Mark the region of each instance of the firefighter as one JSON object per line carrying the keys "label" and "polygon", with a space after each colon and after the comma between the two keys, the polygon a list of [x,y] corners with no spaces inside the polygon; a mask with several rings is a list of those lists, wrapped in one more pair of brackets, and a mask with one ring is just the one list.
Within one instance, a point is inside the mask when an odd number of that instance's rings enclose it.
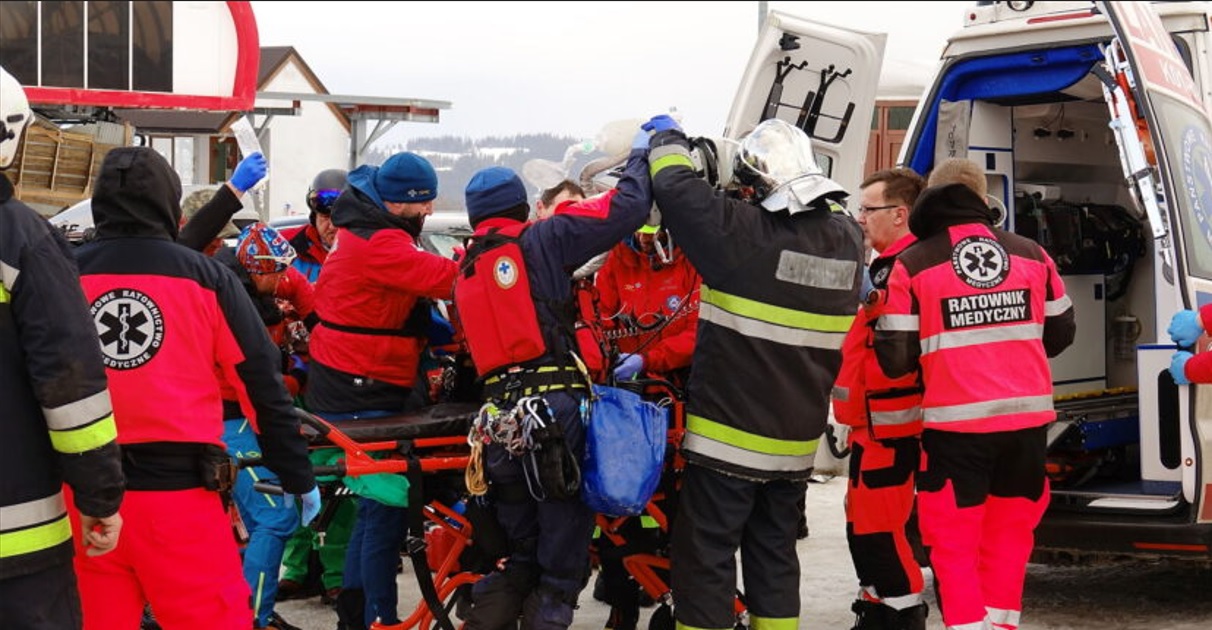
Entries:
{"label": "firefighter", "polygon": [[77,564],[87,629],[136,628],[145,602],[149,601],[163,627],[179,629],[247,628],[253,625],[248,586],[242,575],[239,552],[219,493],[229,487],[235,470],[223,444],[221,385],[215,367],[236,391],[246,417],[257,427],[263,462],[277,474],[286,493],[302,499],[304,523],[316,515],[319,497],[302,433],[281,376],[280,357],[254,307],[234,275],[219,262],[175,243],[179,226],[181,187],[176,173],[159,153],[148,147],[113,148],[103,159],[92,201],[97,239],[76,249],[85,296],[89,302],[111,388],[126,480],[124,544],[114,553]]}
{"label": "firefighter", "polygon": [[[490,410],[474,430],[481,452],[489,493],[499,522],[509,538],[509,554],[494,571],[472,586],[472,605],[466,621],[467,630],[496,630],[514,625],[521,614],[523,629],[554,630],[571,626],[576,600],[589,575],[588,551],[595,514],[579,498],[579,465],[585,449],[584,413],[589,384],[575,352],[571,271],[621,240],[643,223],[652,206],[646,160],[647,133],[638,134],[618,187],[600,196],[564,205],[551,217],[527,224],[530,209],[524,184],[513,170],[496,166],[476,172],[466,188],[466,205],[474,233],[461,264],[454,295],[468,344]],[[507,438],[513,427],[521,427],[531,439],[518,442]]]}
{"label": "firefighter", "polygon": [[1056,417],[1048,358],[1056,356],[1072,343],[1075,331],[1074,310],[1052,259],[1037,242],[997,228],[996,212],[986,204],[986,173],[977,163],[954,157],[937,164],[908,221],[917,242],[898,256],[888,278],[886,304],[875,327],[874,350],[881,368],[891,379],[922,371],[923,464],[916,481],[920,530],[934,576],[943,623],[948,628],[994,627],[1011,630],[1018,627],[1026,568],[1034,543],[1033,533],[1050,500],[1045,469],[1047,427]]}
{"label": "firefighter", "polygon": [[[6,176],[0,176],[0,399],[4,408],[0,421],[4,434],[0,444],[0,583],[0,617],[6,627],[34,630],[64,630],[81,628],[81,606],[72,561],[72,532],[63,485],[70,487],[87,562],[116,548],[124,521],[118,511],[124,489],[115,422],[95,328],[87,309],[67,241],[46,220],[14,196],[14,188]],[[32,114],[20,83],[0,67],[0,170],[10,167]]]}
{"label": "firefighter", "polygon": [[838,202],[847,192],[822,174],[813,157],[809,138],[799,129],[779,119],[764,120],[741,142],[728,195],[695,174],[688,139],[674,119],[662,114],[645,124],[653,130],[651,156],[654,197],[666,225],[702,278],[698,330],[687,393],[685,437],[681,447],[687,461],[672,535],[671,576],[678,625],[718,630],[735,627],[736,553],[740,549],[746,605],[753,627],[795,627],[800,611],[797,527],[816,448],[828,418],[830,388],[840,368],[842,338],[853,319],[858,297],[863,247],[861,229]]}
{"label": "firefighter", "polygon": [[915,475],[919,462],[921,422],[920,412],[921,390],[916,371],[895,380],[884,377],[870,349],[887,277],[896,256],[916,240],[908,228],[909,214],[925,183],[922,177],[906,167],[873,172],[862,182],[858,221],[871,248],[878,254],[867,269],[872,290],[867,293],[844,342],[842,367],[832,393],[833,414],[839,423],[850,427],[847,444],[850,451],[848,482],[845,504],[848,544],[861,589],[852,607],[857,616],[854,630],[924,630],[927,608],[922,596],[924,581],[911,541]]}

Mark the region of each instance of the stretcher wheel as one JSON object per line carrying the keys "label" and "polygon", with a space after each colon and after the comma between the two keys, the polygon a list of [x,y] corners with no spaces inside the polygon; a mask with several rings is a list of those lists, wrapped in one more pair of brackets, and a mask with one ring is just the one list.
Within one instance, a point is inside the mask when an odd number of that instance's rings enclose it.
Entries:
{"label": "stretcher wheel", "polygon": [[654,611],[650,619],[648,626],[648,630],[674,630],[675,626],[675,621],[671,605],[665,604],[660,604]]}

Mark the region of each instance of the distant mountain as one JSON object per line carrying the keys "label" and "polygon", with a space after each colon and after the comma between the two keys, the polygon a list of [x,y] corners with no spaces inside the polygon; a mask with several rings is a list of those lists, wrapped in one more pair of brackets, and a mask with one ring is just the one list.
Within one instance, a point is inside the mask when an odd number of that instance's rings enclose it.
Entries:
{"label": "distant mountain", "polygon": [[[482,138],[454,136],[423,137],[411,139],[405,144],[373,145],[365,154],[365,163],[380,164],[397,151],[411,151],[426,157],[434,166],[439,178],[439,194],[434,211],[463,210],[463,191],[475,172],[489,166],[506,166],[522,174],[524,164],[534,158],[560,163],[571,146],[580,144],[584,139],[550,134],[524,134],[512,136],[493,136]],[[600,154],[589,154],[577,160],[570,169],[572,178],[576,176],[581,165]],[[539,191],[528,182],[532,205]]]}

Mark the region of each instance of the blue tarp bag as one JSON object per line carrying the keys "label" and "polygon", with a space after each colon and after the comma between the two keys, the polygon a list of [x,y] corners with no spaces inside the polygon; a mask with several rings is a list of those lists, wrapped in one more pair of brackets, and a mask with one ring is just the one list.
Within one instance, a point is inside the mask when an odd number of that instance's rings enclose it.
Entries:
{"label": "blue tarp bag", "polygon": [[582,498],[592,510],[611,516],[631,516],[640,514],[656,490],[661,477],[665,452],[668,421],[668,409],[642,399],[639,394],[620,388],[594,385],[586,436],[586,447],[582,471],[583,477]]}

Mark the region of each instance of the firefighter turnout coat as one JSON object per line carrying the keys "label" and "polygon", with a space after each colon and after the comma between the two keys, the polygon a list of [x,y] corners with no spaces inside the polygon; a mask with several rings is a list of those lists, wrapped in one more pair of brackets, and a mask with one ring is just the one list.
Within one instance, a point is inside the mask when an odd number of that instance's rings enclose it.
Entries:
{"label": "firefighter turnout coat", "polygon": [[840,367],[842,341],[853,320],[860,286],[863,237],[857,222],[835,204],[800,213],[771,212],[718,191],[694,173],[686,138],[679,130],[654,134],[650,156],[654,199],[662,212],[662,219],[702,278],[698,332],[687,395],[686,433],[683,448],[688,460],[705,467],[752,479],[807,479],[829,412],[830,391]]}
{"label": "firefighter turnout coat", "polygon": [[116,429],[96,332],[87,310],[68,243],[40,215],[13,197],[14,189],[8,179],[0,174],[0,409],[0,428],[3,432],[0,448],[0,580],[37,571],[72,561],[72,531],[62,492],[64,481],[72,488],[75,505],[85,514],[102,518],[116,513],[123,496],[123,480],[116,441]]}

